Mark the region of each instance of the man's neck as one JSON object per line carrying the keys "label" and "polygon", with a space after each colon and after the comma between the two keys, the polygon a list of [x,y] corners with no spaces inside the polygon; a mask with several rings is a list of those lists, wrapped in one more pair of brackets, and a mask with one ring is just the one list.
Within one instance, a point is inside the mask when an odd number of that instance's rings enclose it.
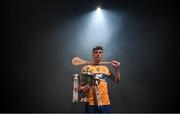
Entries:
{"label": "man's neck", "polygon": [[93,61],[93,65],[100,65],[100,61]]}

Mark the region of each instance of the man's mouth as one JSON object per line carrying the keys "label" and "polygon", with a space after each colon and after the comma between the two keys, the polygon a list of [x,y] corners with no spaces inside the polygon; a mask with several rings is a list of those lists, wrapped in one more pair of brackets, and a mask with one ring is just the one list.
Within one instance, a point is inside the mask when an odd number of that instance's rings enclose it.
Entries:
{"label": "man's mouth", "polygon": [[98,60],[102,58],[98,57],[96,57],[97,60],[98,58]]}

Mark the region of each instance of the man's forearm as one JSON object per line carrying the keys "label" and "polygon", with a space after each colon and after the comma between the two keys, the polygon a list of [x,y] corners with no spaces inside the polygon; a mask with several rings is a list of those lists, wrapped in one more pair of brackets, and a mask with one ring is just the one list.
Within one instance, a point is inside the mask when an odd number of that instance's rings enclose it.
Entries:
{"label": "man's forearm", "polygon": [[118,82],[120,81],[120,73],[119,69],[116,69],[115,72],[115,81]]}

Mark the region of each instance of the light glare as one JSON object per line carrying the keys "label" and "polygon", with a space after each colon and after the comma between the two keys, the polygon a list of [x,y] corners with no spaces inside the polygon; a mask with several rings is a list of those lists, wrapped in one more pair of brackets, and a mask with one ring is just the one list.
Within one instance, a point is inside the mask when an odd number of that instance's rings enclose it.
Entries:
{"label": "light glare", "polygon": [[101,8],[99,6],[96,11],[98,15],[99,14],[101,13]]}

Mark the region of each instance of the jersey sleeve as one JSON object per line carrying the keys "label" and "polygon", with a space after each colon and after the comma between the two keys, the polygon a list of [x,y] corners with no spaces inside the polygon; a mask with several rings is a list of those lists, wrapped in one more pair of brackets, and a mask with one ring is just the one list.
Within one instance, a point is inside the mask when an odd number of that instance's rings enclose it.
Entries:
{"label": "jersey sleeve", "polygon": [[110,71],[108,67],[104,66],[102,68],[103,75],[104,74],[108,76],[112,76],[112,72]]}

